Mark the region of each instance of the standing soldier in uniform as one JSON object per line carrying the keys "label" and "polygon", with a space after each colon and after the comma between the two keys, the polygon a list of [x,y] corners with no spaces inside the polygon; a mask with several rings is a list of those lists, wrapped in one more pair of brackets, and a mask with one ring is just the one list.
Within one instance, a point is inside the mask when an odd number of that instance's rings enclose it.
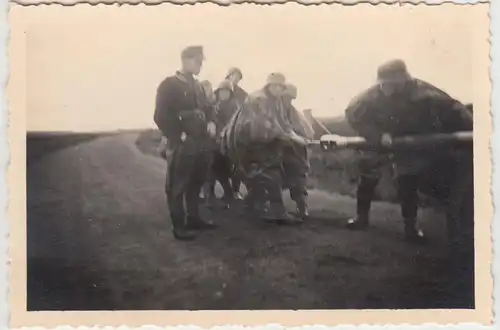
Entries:
{"label": "standing soldier in uniform", "polygon": [[235,197],[231,183],[234,184],[234,175],[233,164],[230,158],[222,153],[220,149],[220,143],[221,133],[223,129],[229,122],[234,114],[238,110],[238,106],[234,99],[234,94],[233,85],[228,81],[224,80],[215,91],[215,98],[216,102],[215,107],[215,113],[217,132],[217,145],[214,152],[214,156],[212,165],[210,169],[210,176],[208,184],[208,188],[206,192],[207,204],[211,208],[215,199],[214,187],[215,189],[215,180],[219,181],[224,191],[224,195],[223,200],[227,209]]}
{"label": "standing soldier in uniform", "polygon": [[[430,84],[410,76],[405,63],[401,60],[392,60],[380,66],[378,70],[378,83],[356,98],[349,106],[347,113],[351,125],[364,139],[380,143],[382,147],[390,147],[393,137],[437,133],[451,133],[457,131],[472,131],[472,116],[465,106],[442,91]],[[430,149],[428,150],[396,150],[391,154],[397,176],[398,191],[405,228],[405,238],[410,241],[421,242],[425,238],[422,231],[417,227],[418,203],[418,191],[425,187],[424,182],[437,181],[446,175],[450,175],[450,179],[441,188],[448,204],[447,213],[448,232],[452,233],[459,222],[460,210],[455,204],[460,201],[470,187],[470,180],[463,180],[468,174],[468,158],[472,159],[468,149],[464,151]],[[430,182],[431,186],[436,182]]]}
{"label": "standing soldier in uniform", "polygon": [[[283,167],[286,182],[290,192],[290,197],[296,203],[298,216],[304,220],[309,216],[306,199],[308,194],[306,188],[307,178],[310,166],[309,163],[307,146],[299,143],[292,143],[284,148],[284,156]],[[297,87],[291,84],[287,84],[283,99],[286,111],[285,116],[292,126],[292,129],[299,135],[306,139],[312,140],[314,136],[314,132],[312,128],[293,105],[293,100],[297,98]]]}
{"label": "standing soldier in uniform", "polygon": [[[229,69],[227,74],[224,80],[232,85],[232,101],[236,107],[242,107],[248,97],[248,93],[244,89],[239,86],[240,81],[244,78],[241,70],[237,67],[233,67]],[[232,170],[232,182],[233,192],[236,199],[241,200],[242,196],[240,192],[241,184],[241,173],[239,172],[239,168],[236,163]]]}
{"label": "standing soldier in uniform", "polygon": [[[167,177],[165,188],[173,229],[173,234],[176,239],[185,240],[191,240],[195,238],[198,230],[215,228],[215,224],[203,220],[199,217],[198,208],[199,193],[205,181],[209,163],[211,149],[210,140],[215,137],[216,129],[213,119],[213,113],[201,85],[194,76],[199,74],[204,58],[202,46],[192,46],[183,50],[181,55],[182,67],[175,75],[166,78],[159,86],[157,92],[154,120],[164,136],[167,138],[169,153]],[[184,198],[186,203],[186,210],[184,206]]]}

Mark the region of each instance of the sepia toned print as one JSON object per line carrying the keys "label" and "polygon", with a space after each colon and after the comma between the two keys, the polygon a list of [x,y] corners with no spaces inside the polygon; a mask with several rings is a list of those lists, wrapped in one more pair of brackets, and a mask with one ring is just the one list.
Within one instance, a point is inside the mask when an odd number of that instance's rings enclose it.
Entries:
{"label": "sepia toned print", "polygon": [[186,324],[308,324],[306,314],[322,324],[491,323],[491,242],[490,151],[488,6],[330,5],[310,7],[294,4],[263,6],[242,4],[226,7],[210,4],[183,6],[164,4],[156,6],[78,6],[12,7],[11,76],[9,91],[11,108],[10,145],[11,292],[12,326]]}

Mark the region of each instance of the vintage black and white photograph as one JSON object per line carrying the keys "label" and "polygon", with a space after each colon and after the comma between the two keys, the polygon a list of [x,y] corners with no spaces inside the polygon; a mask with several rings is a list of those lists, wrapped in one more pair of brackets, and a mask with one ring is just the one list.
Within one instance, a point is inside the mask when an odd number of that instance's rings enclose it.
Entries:
{"label": "vintage black and white photograph", "polygon": [[247,4],[224,6],[205,4],[186,6],[163,4],[155,6],[53,6],[13,8],[13,15],[24,22],[25,108],[26,159],[25,246],[26,311],[333,310],[488,310],[485,291],[478,296],[478,283],[489,286],[489,262],[481,251],[489,248],[490,206],[488,32],[488,5],[340,5],[304,6],[297,4],[265,6]]}

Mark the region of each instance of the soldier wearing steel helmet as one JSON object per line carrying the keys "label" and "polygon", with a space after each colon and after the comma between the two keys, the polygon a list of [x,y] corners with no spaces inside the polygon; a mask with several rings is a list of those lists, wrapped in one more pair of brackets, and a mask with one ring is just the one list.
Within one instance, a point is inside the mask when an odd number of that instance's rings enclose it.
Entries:
{"label": "soldier wearing steel helmet", "polygon": [[[290,197],[296,204],[297,210],[297,214],[303,221],[308,217],[307,196],[308,195],[306,185],[310,165],[309,164],[307,146],[299,143],[292,143],[284,147],[284,153],[283,168],[285,177],[285,181],[290,192]],[[307,139],[313,139],[314,135],[314,131],[308,122],[296,108],[292,101],[296,99],[298,94],[296,86],[292,84],[287,84],[286,89],[283,95],[283,100],[285,108],[285,116],[292,126],[292,129],[299,135]]]}
{"label": "soldier wearing steel helmet", "polygon": [[[240,152],[240,165],[245,178],[245,183],[250,191],[246,201],[248,206],[256,207],[259,215],[262,219],[280,224],[294,224],[301,223],[300,219],[295,218],[286,211],[282,196],[282,167],[284,146],[292,140],[291,127],[284,116],[284,106],[282,97],[286,87],[286,83],[284,75],[280,73],[272,73],[268,77],[264,88],[250,95],[247,99],[238,119],[235,124],[237,126],[234,131],[237,136]],[[263,203],[269,200],[269,209],[265,209]]]}
{"label": "soldier wearing steel helmet", "polygon": [[234,85],[225,79],[214,92],[215,98],[215,113],[217,132],[217,146],[214,151],[213,160],[209,173],[210,175],[205,193],[206,203],[210,208],[214,205],[215,197],[214,191],[215,185],[215,180],[219,181],[224,191],[223,201],[226,208],[228,208],[235,197],[233,193],[233,188],[234,180],[231,180],[234,172],[233,169],[234,166],[230,158],[222,153],[220,149],[220,143],[221,133],[224,127],[228,124],[232,117],[238,109],[238,105],[234,98]]}
{"label": "soldier wearing steel helmet", "polygon": [[[472,130],[472,116],[464,105],[433,85],[411,76],[404,61],[398,59],[386,62],[379,67],[377,73],[377,84],[371,87],[353,100],[346,110],[346,116],[351,126],[362,136],[368,140],[378,142],[383,147],[390,147],[393,137],[409,135],[440,133],[449,133],[457,131]],[[428,150],[395,150],[391,155],[395,168],[402,215],[404,220],[405,238],[410,241],[423,242],[425,238],[422,230],[417,226],[418,212],[418,196],[417,191],[434,184],[441,178],[459,169],[463,172],[462,165],[468,162],[458,162],[457,159],[468,158],[462,153],[454,153],[444,150],[430,149]],[[454,177],[440,187],[449,205],[453,204],[452,200],[466,189],[467,184]],[[447,218],[450,228],[458,222],[456,213],[450,206]],[[428,184],[429,180],[435,180]]]}
{"label": "soldier wearing steel helmet", "polygon": [[215,224],[201,219],[198,210],[198,199],[201,188],[205,181],[210,158],[211,146],[210,140],[215,137],[216,131],[214,120],[214,115],[200,83],[194,77],[199,74],[204,60],[203,46],[190,46],[183,50],[181,54],[182,68],[173,75],[162,81],[157,90],[156,105],[154,116],[154,120],[163,135],[167,138],[169,152],[167,180],[165,185],[174,237],[181,240],[193,240],[199,230],[215,228]]}
{"label": "soldier wearing steel helmet", "polygon": [[243,79],[243,75],[242,70],[236,67],[231,67],[228,71],[226,75],[225,80],[231,83],[233,86],[234,97],[237,103],[241,105],[244,103],[248,95],[248,94],[240,85],[240,83]]}
{"label": "soldier wearing steel helmet", "polygon": [[[243,78],[243,74],[241,70],[237,67],[231,67],[228,71],[225,77],[224,81],[230,83],[232,86],[232,93],[231,102],[238,108],[242,107],[248,96],[248,93],[239,85]],[[236,164],[237,160],[235,160],[234,165],[232,169],[232,182],[233,192],[236,199],[241,200],[243,197],[240,192],[241,188],[241,173],[239,172],[239,168]]]}

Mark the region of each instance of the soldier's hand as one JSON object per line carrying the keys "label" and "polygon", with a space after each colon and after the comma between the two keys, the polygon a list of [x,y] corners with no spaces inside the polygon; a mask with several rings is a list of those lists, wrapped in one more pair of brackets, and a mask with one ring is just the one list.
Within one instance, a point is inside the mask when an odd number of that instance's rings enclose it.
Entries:
{"label": "soldier's hand", "polygon": [[209,122],[207,126],[207,130],[209,134],[212,138],[216,136],[216,126],[214,122]]}
{"label": "soldier's hand", "polygon": [[381,142],[382,146],[386,147],[390,147],[392,144],[392,138],[390,134],[384,133],[381,138]]}
{"label": "soldier's hand", "polygon": [[307,145],[307,144],[306,140],[302,137],[298,135],[293,131],[292,131],[289,136],[290,136],[291,140],[296,143],[303,145]]}
{"label": "soldier's hand", "polygon": [[184,142],[186,140],[187,136],[185,132],[182,132],[181,135],[180,140]]}

